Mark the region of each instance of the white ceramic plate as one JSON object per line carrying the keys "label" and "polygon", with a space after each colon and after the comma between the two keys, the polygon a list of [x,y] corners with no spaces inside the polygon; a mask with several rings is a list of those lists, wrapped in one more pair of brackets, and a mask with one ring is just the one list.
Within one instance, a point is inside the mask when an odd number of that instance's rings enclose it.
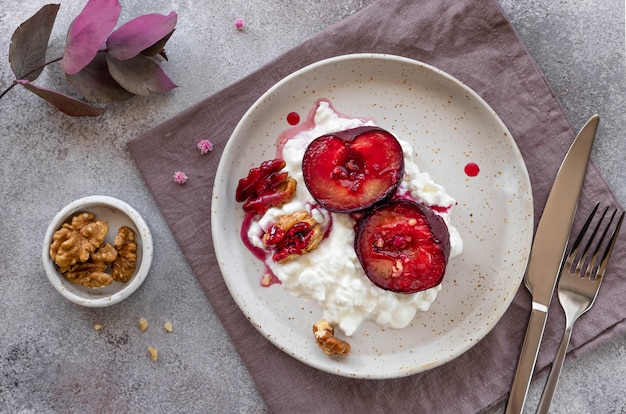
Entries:
{"label": "white ceramic plate", "polygon": [[[215,250],[223,276],[232,295],[244,314],[263,335],[283,351],[309,365],[334,374],[362,378],[389,378],[406,376],[438,366],[462,354],[483,338],[494,326],[511,303],[523,277],[532,239],[533,211],[530,181],[520,152],[506,127],[494,112],[478,95],[456,79],[435,68],[416,61],[389,55],[359,54],[342,56],[318,62],[288,76],[265,93],[244,115],[227,144],[217,171],[212,204],[212,228]],[[322,353],[313,340],[312,326],[323,314],[317,305],[292,297],[278,284],[267,288],[259,285],[265,266],[242,245],[240,231],[243,215],[241,204],[235,202],[235,191],[239,179],[246,176],[249,169],[275,156],[277,136],[287,128],[286,115],[295,111],[304,119],[319,98],[328,98],[337,111],[349,116],[373,118],[379,125],[412,142],[418,166],[428,173],[458,201],[452,212],[452,219],[464,240],[464,253],[449,262],[442,290],[429,312],[419,314],[405,330],[385,329],[371,322],[364,323],[349,340],[353,351],[345,358],[331,358]],[[463,169],[470,161],[481,167],[478,176],[469,178]]]}

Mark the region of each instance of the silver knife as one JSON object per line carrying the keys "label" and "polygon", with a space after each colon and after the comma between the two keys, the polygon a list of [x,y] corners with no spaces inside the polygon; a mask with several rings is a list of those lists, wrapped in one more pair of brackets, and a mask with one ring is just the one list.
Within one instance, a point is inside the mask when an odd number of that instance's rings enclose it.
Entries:
{"label": "silver knife", "polygon": [[523,409],[545,326],[549,308],[564,255],[576,210],[592,147],[599,121],[599,115],[593,115],[582,128],[568,151],[556,177],[535,234],[526,272],[524,282],[532,297],[532,309],[517,368],[505,413],[521,413]]}

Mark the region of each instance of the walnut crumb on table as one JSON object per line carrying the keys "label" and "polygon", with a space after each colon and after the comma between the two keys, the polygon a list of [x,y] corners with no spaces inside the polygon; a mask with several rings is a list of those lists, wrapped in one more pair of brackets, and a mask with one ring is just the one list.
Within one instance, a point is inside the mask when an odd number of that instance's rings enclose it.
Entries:
{"label": "walnut crumb on table", "polygon": [[139,328],[143,331],[145,331],[148,327],[148,321],[144,318],[140,318],[139,323]]}
{"label": "walnut crumb on table", "polygon": [[168,321],[164,323],[164,329],[169,333],[171,333],[173,329],[172,323]]}
{"label": "walnut crumb on table", "polygon": [[149,348],[148,346],[148,351],[153,361],[157,361],[158,357],[158,353],[157,349],[151,346]]}

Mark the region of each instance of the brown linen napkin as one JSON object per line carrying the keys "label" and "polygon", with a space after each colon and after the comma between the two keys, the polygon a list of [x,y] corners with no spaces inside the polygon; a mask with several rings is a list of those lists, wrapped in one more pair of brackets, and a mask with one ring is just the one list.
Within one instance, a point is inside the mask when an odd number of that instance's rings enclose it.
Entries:
{"label": "brown linen napkin", "polygon": [[[520,289],[511,307],[489,335],[462,356],[438,368],[411,377],[388,380],[355,380],[332,375],[311,368],[290,357],[265,340],[246,319],[230,296],[219,271],[212,245],[210,217],[211,191],[220,154],[235,125],[251,104],[266,90],[286,75],[313,62],[332,56],[361,52],[396,54],[420,60],[442,69],[461,80],[483,97],[505,122],[518,144],[526,162],[532,180],[536,222],[541,213],[559,165],[574,137],[574,133],[541,73],[511,27],[495,0],[382,0],[330,28],[238,82],[130,142],[129,149],[193,271],[232,339],[271,411],[276,413],[339,412],[381,412],[471,413],[482,410],[505,398],[511,384],[530,311],[530,297],[524,287]],[[624,281],[626,258],[621,248],[614,255],[603,288],[592,312],[578,322],[572,342],[574,355],[626,332],[626,308],[614,306],[626,292]],[[579,209],[583,216],[596,200],[613,205],[616,201],[592,164],[588,170]],[[553,358],[564,319],[555,299],[538,363],[538,369],[545,368]],[[196,148],[197,140],[209,137],[215,144],[215,151],[203,157]],[[172,177],[175,170],[184,170],[190,177],[186,185],[174,184]]]}

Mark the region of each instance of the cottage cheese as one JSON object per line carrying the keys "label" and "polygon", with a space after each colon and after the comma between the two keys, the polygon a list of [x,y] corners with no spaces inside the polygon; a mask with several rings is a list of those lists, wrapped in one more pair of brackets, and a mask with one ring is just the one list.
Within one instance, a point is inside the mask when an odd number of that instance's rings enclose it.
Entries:
{"label": "cottage cheese", "polygon": [[[413,294],[402,294],[384,290],[374,285],[365,274],[354,251],[355,221],[347,214],[330,213],[317,205],[304,184],[302,170],[303,155],[310,141],[321,135],[366,125],[376,125],[371,121],[344,117],[334,111],[328,102],[320,101],[314,115],[314,125],[286,141],[282,149],[282,157],[286,162],[286,169],[297,182],[296,194],[292,200],[279,208],[272,208],[250,226],[248,236],[253,245],[263,249],[262,235],[280,216],[306,210],[325,229],[330,228],[328,235],[315,250],[282,264],[274,262],[268,257],[266,264],[291,295],[316,302],[322,309],[324,318],[337,327],[347,336],[352,335],[363,321],[371,320],[382,326],[396,328],[406,328],[418,311],[427,311],[441,289],[441,285]],[[440,185],[436,184],[428,174],[420,171],[413,159],[413,150],[411,144],[398,138],[403,149],[405,164],[405,176],[397,192],[429,205],[451,207],[455,202]],[[462,253],[463,245],[457,229],[451,224],[448,209],[437,211],[448,225],[451,247],[450,258]]]}

